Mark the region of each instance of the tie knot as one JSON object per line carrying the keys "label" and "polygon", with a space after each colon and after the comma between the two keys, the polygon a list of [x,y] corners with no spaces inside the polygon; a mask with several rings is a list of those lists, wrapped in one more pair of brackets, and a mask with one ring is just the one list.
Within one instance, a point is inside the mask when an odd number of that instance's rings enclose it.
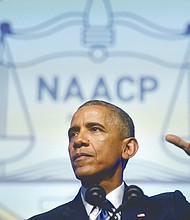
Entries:
{"label": "tie knot", "polygon": [[109,215],[108,211],[104,210],[100,208],[99,211],[99,212],[95,220],[108,220],[109,218],[108,219]]}
{"label": "tie knot", "polygon": [[102,209],[102,208],[95,206],[97,207],[93,207],[89,217],[90,220],[107,220],[109,219],[109,215],[108,211]]}
{"label": "tie knot", "polygon": [[116,210],[112,203],[108,200],[105,200],[105,204],[101,207],[95,206],[93,207],[91,212],[90,215],[90,220],[106,220],[110,219],[110,216],[113,216],[114,211]]}
{"label": "tie knot", "polygon": [[[111,216],[115,216],[114,214],[116,210],[116,208],[114,206],[109,200],[105,199],[104,203],[101,207],[97,206],[95,206],[93,207],[89,216],[90,218],[88,219],[93,220],[109,220]],[[115,219],[114,217],[113,219]]]}
{"label": "tie knot", "polygon": [[109,215],[108,211],[102,210],[101,211],[99,216],[101,217],[96,219],[96,220],[100,220],[99,219],[103,220],[107,220],[109,216]]}

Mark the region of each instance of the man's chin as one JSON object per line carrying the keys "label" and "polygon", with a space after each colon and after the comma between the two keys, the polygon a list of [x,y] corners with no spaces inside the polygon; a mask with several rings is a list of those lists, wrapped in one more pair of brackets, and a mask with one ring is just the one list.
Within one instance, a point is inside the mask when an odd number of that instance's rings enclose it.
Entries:
{"label": "man's chin", "polygon": [[91,174],[88,173],[88,174],[85,173],[84,175],[84,173],[79,175],[75,174],[77,179],[81,181],[82,185],[85,187],[87,187],[93,184],[98,184],[99,182],[99,177],[98,179],[97,175]]}

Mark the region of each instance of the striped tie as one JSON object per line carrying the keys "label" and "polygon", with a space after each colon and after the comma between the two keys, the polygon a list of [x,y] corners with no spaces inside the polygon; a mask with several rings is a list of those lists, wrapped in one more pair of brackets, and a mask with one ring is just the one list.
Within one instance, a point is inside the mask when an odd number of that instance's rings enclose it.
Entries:
{"label": "striped tie", "polygon": [[109,219],[109,217],[108,219],[109,215],[107,211],[103,210],[101,210],[101,211],[97,217],[96,216],[96,220],[105,220]]}
{"label": "striped tie", "polygon": [[89,220],[108,220],[109,218],[109,213],[101,208],[96,206],[94,206],[91,211],[89,215]]}
{"label": "striped tie", "polygon": [[[90,218],[88,219],[92,220],[90,219],[97,220],[109,220],[110,218],[113,219],[118,219],[118,216],[114,215],[116,214],[113,214],[115,211],[116,210],[112,203],[108,200],[106,198],[105,203],[106,205],[107,203],[107,208],[104,208],[107,210],[105,210],[100,207],[96,206],[93,207],[91,212],[89,216]],[[107,211],[108,210],[110,211]]]}

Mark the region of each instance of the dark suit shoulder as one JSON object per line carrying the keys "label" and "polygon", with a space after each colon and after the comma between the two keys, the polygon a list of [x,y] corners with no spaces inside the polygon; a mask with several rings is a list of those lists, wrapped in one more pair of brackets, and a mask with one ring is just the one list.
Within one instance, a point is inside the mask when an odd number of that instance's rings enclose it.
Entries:
{"label": "dark suit shoulder", "polygon": [[186,199],[184,195],[178,190],[177,190],[173,192],[169,192],[163,193],[149,197],[150,200],[159,202],[163,204],[163,205],[168,203],[169,202],[176,203],[189,204]]}
{"label": "dark suit shoulder", "polygon": [[[36,215],[30,218],[29,220],[58,220],[83,219],[85,220],[87,216],[80,194],[79,192],[76,197],[71,201],[68,202],[53,209],[44,213]],[[81,216],[80,217],[80,218],[77,217]]]}
{"label": "dark suit shoulder", "polygon": [[28,219],[29,220],[43,220],[47,219],[48,220],[53,219],[51,220],[55,219],[55,216],[58,220],[60,218],[57,216],[62,216],[63,211],[64,213],[65,208],[70,207],[68,206],[72,205],[72,201],[71,201],[67,203],[66,203],[55,208],[50,210],[50,211],[45,212],[34,216]]}
{"label": "dark suit shoulder", "polygon": [[157,216],[163,215],[163,219],[167,219],[167,216],[173,219],[180,220],[186,220],[190,219],[190,204],[186,199],[185,197],[180,191],[176,190],[175,192],[171,192],[163,193],[153,196],[147,198],[147,206],[150,211],[151,209],[152,214],[156,217]]}

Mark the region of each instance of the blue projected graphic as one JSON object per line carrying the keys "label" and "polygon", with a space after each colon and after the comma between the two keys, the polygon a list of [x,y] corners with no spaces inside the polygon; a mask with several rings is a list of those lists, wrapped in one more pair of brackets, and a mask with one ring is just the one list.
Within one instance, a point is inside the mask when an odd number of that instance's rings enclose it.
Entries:
{"label": "blue projected graphic", "polygon": [[[0,87],[2,92],[0,94],[0,106],[1,104],[0,113],[0,149],[1,153],[0,154],[0,163],[5,163],[12,162],[21,158],[27,154],[32,148],[34,144],[34,132],[31,121],[30,117],[24,96],[19,79],[17,75],[16,69],[14,66],[12,55],[6,40],[7,35],[13,34],[8,23],[1,23],[0,48],[0,55],[1,53],[0,62]],[[8,114],[10,110],[9,100],[10,96],[9,91],[10,81],[12,81],[19,99],[18,98],[18,103],[21,107],[22,114],[22,118],[24,121],[24,126],[20,133],[15,134],[10,131],[8,121],[10,122]],[[15,123],[13,119],[12,123]]]}
{"label": "blue projected graphic", "polygon": [[[124,11],[114,11],[109,0],[99,1],[88,0],[83,11],[72,11],[55,16],[46,21],[34,26],[26,28],[20,28],[14,27],[12,22],[5,22],[1,21],[0,46],[0,86],[1,90],[0,97],[0,162],[8,164],[19,159],[24,159],[29,152],[35,148],[36,140],[35,131],[29,109],[30,101],[25,98],[26,95],[19,80],[18,71],[47,63],[49,61],[68,58],[83,58],[88,60],[96,65],[102,65],[111,58],[124,58],[127,60],[135,59],[154,64],[158,66],[178,71],[178,76],[168,108],[163,126],[161,132],[161,140],[166,133],[171,120],[172,115],[175,110],[178,95],[183,88],[181,86],[184,80],[186,81],[188,95],[187,102],[190,103],[189,93],[190,75],[190,50],[188,45],[183,58],[179,62],[167,60],[161,57],[150,54],[146,52],[130,50],[120,45],[119,38],[120,29],[122,29],[123,38],[127,38],[124,31],[137,33],[144,38],[154,39],[158,42],[180,42],[186,40],[189,45],[190,27],[188,23],[184,29],[169,29],[155,23],[135,13]],[[80,44],[76,47],[72,48],[72,44],[62,50],[58,50],[48,53],[43,53],[33,56],[19,61],[12,58],[16,56],[12,52],[10,41],[18,42],[18,41],[31,43],[39,41],[40,39],[51,38],[56,34],[63,35],[68,31],[72,31]],[[62,167],[64,162],[50,160],[12,173],[7,173],[0,179],[4,181],[27,182],[44,182],[73,181],[61,176],[58,167]],[[151,181],[183,181],[187,182],[187,177],[185,173],[177,174],[172,169],[168,171],[166,180],[163,176],[165,172],[164,167],[157,167],[156,164],[141,161],[140,165],[136,163],[136,169],[143,172],[150,166],[154,167],[153,171],[146,172],[147,175],[152,178]],[[162,149],[168,156],[183,162],[188,160],[181,159],[166,147],[164,147],[164,141],[159,142],[164,148]],[[14,118],[18,116],[21,122],[15,135],[9,128],[11,123],[14,124]],[[188,128],[187,133],[182,137],[190,138],[190,106],[188,106],[187,117]],[[19,113],[14,115],[14,111],[11,106],[11,102],[17,102],[19,109]],[[146,182],[147,176],[142,176],[141,180]],[[9,93],[10,85],[12,86],[14,92]],[[156,171],[159,175],[155,176],[151,173]],[[100,19],[97,18],[97,8],[99,12]],[[46,174],[49,173],[48,179]],[[64,45],[64,41],[60,43]]]}

